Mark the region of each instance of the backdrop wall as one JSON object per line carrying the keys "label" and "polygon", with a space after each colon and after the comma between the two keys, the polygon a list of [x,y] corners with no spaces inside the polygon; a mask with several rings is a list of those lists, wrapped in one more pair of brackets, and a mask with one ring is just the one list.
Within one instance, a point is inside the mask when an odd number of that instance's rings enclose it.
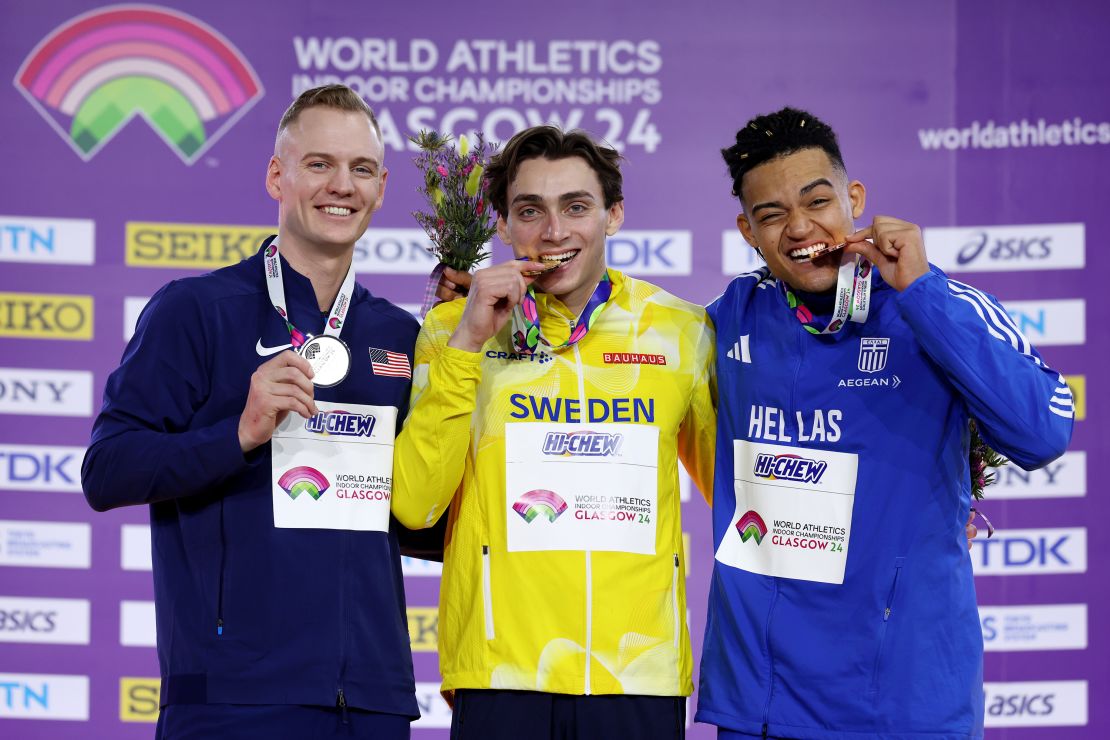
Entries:
{"label": "backdrop wall", "polygon": [[[109,6],[63,0],[33,5],[0,1],[0,124],[0,501],[0,737],[138,738],[151,736],[158,707],[147,511],[143,507],[95,515],[80,496],[79,465],[108,373],[116,366],[142,304],[163,283],[247,257],[276,224],[276,208],[262,187],[276,122],[294,95],[318,83],[342,81],[359,90],[381,116],[391,173],[385,205],[355,252],[360,280],[372,291],[405,306],[417,304],[432,263],[410,212],[421,205],[406,135],[425,127],[504,140],[518,129],[548,120],[587,129],[624,150],[627,225],[608,245],[610,264],[705,303],[757,260],[735,232],[736,202],[718,152],[749,117],[789,104],[811,109],[839,131],[850,174],[868,185],[868,213],[895,215],[923,225],[931,261],[1003,300],[1024,332],[1071,381],[1080,406],[1071,451],[1042,472],[1005,471],[983,507],[1001,531],[972,550],[986,646],[987,724],[993,737],[1103,737],[1110,733],[1110,710],[1096,699],[1110,691],[1110,645],[1103,630],[1110,601],[1104,564],[1110,548],[1097,461],[1110,452],[1102,372],[1110,356],[1100,284],[1110,262],[1098,239],[1110,226],[1102,196],[1110,157],[1110,67],[1104,61],[1110,13],[1100,2],[786,2],[704,0],[676,3],[566,1],[560,4],[350,3],[280,0],[167,2],[145,6]],[[422,710],[415,738],[445,737],[450,715],[439,698],[436,641],[437,570],[415,560],[406,564],[410,624]],[[690,549],[689,619],[696,650],[700,649],[712,548],[707,508],[695,491],[683,508]],[[709,727],[696,726],[691,738],[713,737]]]}

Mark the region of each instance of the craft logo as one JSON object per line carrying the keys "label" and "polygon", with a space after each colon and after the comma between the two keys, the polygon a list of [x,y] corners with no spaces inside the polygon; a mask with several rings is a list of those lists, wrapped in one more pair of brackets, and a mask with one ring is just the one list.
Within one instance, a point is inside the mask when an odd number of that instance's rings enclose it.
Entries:
{"label": "craft logo", "polygon": [[89,160],[135,117],[144,118],[153,129],[187,165],[191,165],[240,119],[263,94],[262,86],[246,59],[227,39],[206,24],[184,13],[150,5],[107,6],[73,18],[54,29],[30,53],[15,76],[14,85],[85,162]]}
{"label": "craft logo", "polygon": [[[213,269],[236,264],[254,255],[262,242],[277,231],[274,226],[253,226],[159,222],[127,222],[125,226],[125,261],[128,266]],[[278,259],[271,257],[264,261],[268,276],[276,276]],[[276,250],[271,243],[268,249]]]}
{"label": "craft logo", "polygon": [[340,410],[335,411],[317,413],[305,422],[305,430],[316,434],[345,436],[372,437],[376,422],[376,417],[368,414],[357,414]]}
{"label": "craft logo", "polygon": [[153,723],[157,721],[159,713],[160,693],[160,678],[151,678],[120,677],[120,720],[124,722],[142,722]]}
{"label": "craft logo", "polygon": [[525,493],[517,502],[512,505],[513,510],[523,518],[526,523],[530,523],[539,516],[546,518],[549,522],[554,523],[568,508],[566,502],[556,493],[549,490],[537,489]]}
{"label": "craft logo", "polygon": [[754,474],[758,477],[809,483],[819,483],[828,465],[827,461],[815,461],[790,453],[776,455],[768,453],[759,453],[756,458],[754,470]]}
{"label": "craft logo", "polygon": [[889,351],[890,338],[861,338],[859,355],[857,367],[861,372],[870,373],[880,372],[886,367]]}
{"label": "craft logo", "polygon": [[0,673],[0,720],[13,719],[48,720],[72,720],[87,721],[89,717],[89,676],[41,674]]}
{"label": "craft logo", "polygon": [[538,351],[534,353],[530,352],[511,352],[488,350],[484,355],[490,359],[533,362],[543,364],[553,361],[554,357],[546,352]]}
{"label": "craft logo", "polygon": [[760,545],[768,530],[767,526],[761,516],[755,511],[750,510],[740,517],[735,526],[741,538],[741,542],[746,542],[750,539],[755,539],[757,545]]}
{"label": "craft logo", "polygon": [[278,484],[294,501],[302,493],[306,493],[314,500],[319,500],[328,489],[330,484],[324,476],[317,470],[308,466],[297,466],[285,472],[278,480]]}
{"label": "craft logo", "polygon": [[543,453],[549,455],[598,457],[619,455],[624,435],[618,433],[614,434],[589,431],[580,432],[550,432],[546,435],[543,446]]}
{"label": "craft logo", "polygon": [[0,337],[33,338],[71,340],[91,340],[93,336],[93,297],[88,295],[73,295],[26,293],[0,293]]}
{"label": "craft logo", "polygon": [[94,246],[95,222],[91,220],[54,218],[38,218],[11,216],[0,216],[0,261],[58,264],[73,264],[92,265],[94,260]]}
{"label": "craft logo", "polygon": [[607,352],[603,354],[603,362],[606,364],[627,364],[650,365],[665,365],[667,364],[665,355],[659,354],[625,353],[611,353]]}

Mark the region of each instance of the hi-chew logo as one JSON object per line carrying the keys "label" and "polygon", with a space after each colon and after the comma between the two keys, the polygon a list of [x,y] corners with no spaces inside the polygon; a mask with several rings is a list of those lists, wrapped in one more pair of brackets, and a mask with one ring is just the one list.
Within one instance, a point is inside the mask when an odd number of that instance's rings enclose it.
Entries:
{"label": "hi-chew logo", "polygon": [[285,472],[278,480],[278,484],[294,501],[302,493],[306,493],[314,500],[319,500],[328,489],[331,483],[317,470],[308,466],[297,466]]}
{"label": "hi-chew logo", "polygon": [[526,523],[530,523],[540,515],[550,522],[554,523],[568,508],[566,502],[556,493],[550,490],[536,489],[526,493],[512,505],[513,510],[524,519]]}
{"label": "hi-chew logo", "polygon": [[14,85],[85,162],[89,160],[136,116],[142,117],[186,164],[193,164],[262,97],[263,90],[257,76],[242,54],[220,33],[195,18],[177,11],[150,5],[120,5],[98,9],[69,20],[53,30],[27,56],[16,75]]}
{"label": "hi-chew logo", "polygon": [[607,433],[588,431],[580,432],[550,432],[546,435],[543,446],[543,453],[549,455],[598,457],[603,456],[614,456],[619,454],[624,435],[617,433]]}
{"label": "hi-chew logo", "polygon": [[340,410],[318,413],[305,422],[305,430],[314,433],[324,435],[372,437],[376,423],[376,417],[369,414],[357,414]]}
{"label": "hi-chew logo", "polygon": [[753,510],[749,510],[738,520],[735,526],[741,538],[741,542],[746,542],[750,539],[754,538],[757,545],[761,544],[763,539],[769,529],[760,515]]}
{"label": "hi-chew logo", "polygon": [[818,483],[828,466],[828,462],[808,459],[792,453],[779,454],[759,453],[756,458],[754,470],[754,474],[758,477],[809,483]]}

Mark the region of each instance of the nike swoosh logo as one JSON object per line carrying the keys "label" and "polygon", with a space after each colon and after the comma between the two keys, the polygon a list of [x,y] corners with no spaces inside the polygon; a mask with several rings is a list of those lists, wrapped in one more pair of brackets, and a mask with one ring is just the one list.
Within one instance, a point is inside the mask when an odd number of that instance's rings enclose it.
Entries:
{"label": "nike swoosh logo", "polygon": [[263,357],[275,354],[285,350],[292,348],[292,344],[288,344],[272,347],[266,347],[261,343],[261,339],[259,339],[256,345],[256,352],[258,355]]}

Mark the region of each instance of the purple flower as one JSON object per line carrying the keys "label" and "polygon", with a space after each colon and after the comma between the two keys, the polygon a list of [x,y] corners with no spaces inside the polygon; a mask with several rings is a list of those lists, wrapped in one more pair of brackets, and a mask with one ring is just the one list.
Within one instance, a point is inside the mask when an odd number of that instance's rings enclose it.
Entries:
{"label": "purple flower", "polygon": [[439,165],[436,169],[438,173],[442,176],[446,178],[449,174],[447,170],[443,165]]}

